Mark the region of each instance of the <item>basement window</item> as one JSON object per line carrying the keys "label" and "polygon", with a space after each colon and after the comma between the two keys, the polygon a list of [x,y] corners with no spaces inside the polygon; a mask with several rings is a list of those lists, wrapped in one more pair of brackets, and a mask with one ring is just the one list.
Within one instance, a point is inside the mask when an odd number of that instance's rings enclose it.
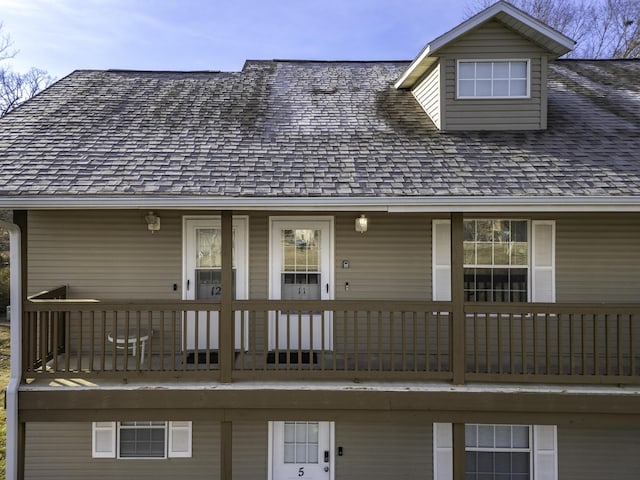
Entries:
{"label": "basement window", "polygon": [[459,60],[457,64],[457,99],[504,98],[528,98],[530,94],[530,66],[528,60]]}

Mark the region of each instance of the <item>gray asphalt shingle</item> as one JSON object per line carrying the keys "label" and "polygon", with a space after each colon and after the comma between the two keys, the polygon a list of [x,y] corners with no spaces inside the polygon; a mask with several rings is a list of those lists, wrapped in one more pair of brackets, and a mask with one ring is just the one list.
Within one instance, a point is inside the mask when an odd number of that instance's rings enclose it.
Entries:
{"label": "gray asphalt shingle", "polygon": [[261,197],[293,197],[534,196],[640,196],[640,60],[616,61],[559,60],[549,65],[548,130],[525,132],[439,132],[408,91],[395,90],[393,84],[409,63],[405,62],[330,62],[252,61],[236,73],[192,72],[77,71],[0,120],[0,196],[63,195],[171,195]]}

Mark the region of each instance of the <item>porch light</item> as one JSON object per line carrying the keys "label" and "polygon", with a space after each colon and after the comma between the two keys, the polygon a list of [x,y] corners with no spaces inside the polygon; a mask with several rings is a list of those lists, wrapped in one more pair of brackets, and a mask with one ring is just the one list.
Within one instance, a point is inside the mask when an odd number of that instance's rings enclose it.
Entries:
{"label": "porch light", "polygon": [[367,231],[368,227],[368,219],[363,213],[360,217],[355,219],[355,231],[358,232],[363,233]]}
{"label": "porch light", "polygon": [[147,224],[148,228],[148,229],[152,234],[160,230],[160,217],[156,215],[151,211],[145,216],[145,220]]}

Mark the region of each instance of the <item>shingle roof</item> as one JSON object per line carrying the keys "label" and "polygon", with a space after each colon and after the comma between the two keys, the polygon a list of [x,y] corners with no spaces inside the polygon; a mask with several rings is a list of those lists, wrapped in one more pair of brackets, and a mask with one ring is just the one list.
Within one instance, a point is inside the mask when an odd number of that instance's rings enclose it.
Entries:
{"label": "shingle roof", "polygon": [[0,120],[0,196],[80,195],[172,195],[250,197],[301,197],[596,196],[640,196],[640,60],[616,61],[559,60],[549,65],[548,130],[525,132],[439,132],[409,92],[392,87],[409,62],[335,62],[249,61],[241,73],[197,72],[76,71]]}

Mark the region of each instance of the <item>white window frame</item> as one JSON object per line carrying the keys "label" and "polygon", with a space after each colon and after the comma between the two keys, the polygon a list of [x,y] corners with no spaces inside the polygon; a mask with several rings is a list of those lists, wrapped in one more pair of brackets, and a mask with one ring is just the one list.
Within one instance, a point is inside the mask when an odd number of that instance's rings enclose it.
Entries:
{"label": "white window frame", "polygon": [[[158,460],[170,458],[190,458],[192,455],[192,421],[164,421],[164,427],[157,426],[152,428],[164,428],[165,432],[165,440],[164,457],[152,457],[148,456],[134,457],[120,457],[120,436],[121,426],[120,422],[111,421],[113,422],[92,422],[92,458],[113,458],[125,460],[134,460],[138,459],[149,460]],[[137,428],[144,428],[143,425]]]}
{"label": "white window frame", "polygon": [[[465,100],[474,99],[525,99],[530,98],[531,92],[531,60],[526,58],[519,58],[497,59],[458,59],[456,62],[456,98]],[[508,95],[504,96],[500,95],[491,95],[487,96],[473,95],[461,95],[460,90],[460,80],[471,80],[469,79],[460,79],[460,67],[462,63],[472,63],[477,65],[479,63],[490,63],[501,63],[524,62],[526,65],[526,95]],[[493,67],[491,78],[483,79],[481,80],[492,80],[492,87],[495,79],[493,76]],[[474,82],[477,82],[478,78],[474,77]],[[509,78],[505,80],[511,80],[511,76]]]}
{"label": "white window frame", "polygon": [[[529,425],[531,460],[530,480],[558,480],[558,456],[557,425]],[[433,423],[433,460],[434,480],[453,480],[453,439],[451,423]]]}
{"label": "white window frame", "polygon": [[[463,270],[468,268],[483,269],[488,269],[492,270],[501,268],[512,269],[520,268],[521,269],[526,269],[527,273],[527,290],[526,292],[527,298],[526,302],[531,302],[532,294],[532,273],[533,269],[532,262],[532,223],[530,219],[522,218],[486,217],[481,218],[472,217],[463,219],[463,222],[468,220],[479,221],[499,221],[522,222],[526,222],[527,228],[527,260],[526,264],[518,265],[507,265],[491,263],[492,264],[463,264]],[[491,303],[492,299],[486,302]]]}
{"label": "white window frame", "polygon": [[[153,460],[166,459],[168,450],[168,426],[166,421],[161,425],[151,425],[153,424],[145,425],[144,424],[138,425],[123,425],[123,423],[137,423],[135,422],[117,422],[117,438],[116,442],[117,458],[125,460],[133,460],[140,459]],[[122,456],[121,449],[122,431],[125,430],[162,430],[164,434],[163,445],[163,456],[147,456],[143,455],[137,456]]]}
{"label": "white window frame", "polygon": [[[529,219],[529,226],[529,292],[528,303],[540,302],[547,303],[555,303],[556,299],[555,261],[556,241],[556,220],[545,220]],[[451,301],[451,226],[450,219],[432,219],[432,243],[431,247],[432,261],[432,295],[433,301]]]}
{"label": "white window frame", "polygon": [[491,424],[465,424],[465,431],[467,426],[474,425],[478,427],[483,426],[487,426],[496,427],[500,426],[519,427],[526,427],[528,430],[528,448],[520,447],[477,447],[465,446],[465,454],[469,452],[492,453],[496,452],[507,453],[529,453],[529,478],[533,478],[534,460],[533,435],[533,426],[529,425],[521,425],[511,424],[507,425]]}

